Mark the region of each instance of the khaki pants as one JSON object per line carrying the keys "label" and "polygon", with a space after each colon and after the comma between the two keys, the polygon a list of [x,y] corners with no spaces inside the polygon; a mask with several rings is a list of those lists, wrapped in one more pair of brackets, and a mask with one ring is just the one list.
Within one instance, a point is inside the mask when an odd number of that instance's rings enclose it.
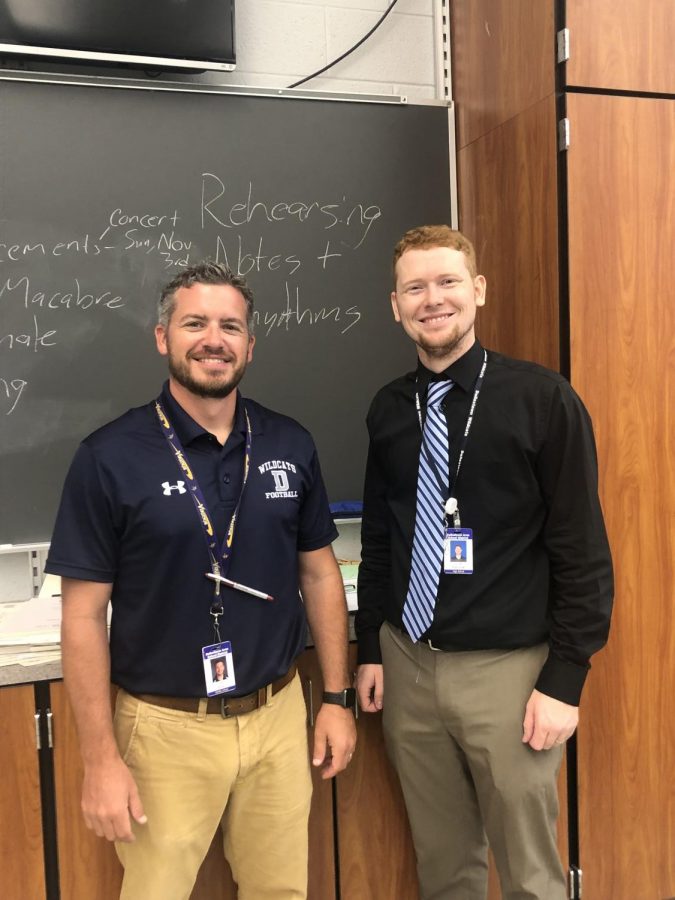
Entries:
{"label": "khaki pants", "polygon": [[239,888],[239,900],[304,900],[307,894],[308,822],[311,793],[305,706],[298,675],[260,709],[228,720],[214,714],[186,713],[149,704],[119,691],[115,715],[115,732],[120,751],[135,777],[148,821],[144,826],[134,824],[135,842],[115,844],[125,871],[120,900],[188,900],[199,869],[219,825],[223,826],[225,853]]}
{"label": "khaki pants", "polygon": [[487,840],[495,856],[504,900],[565,900],[567,895],[564,876],[556,847],[557,777],[562,757],[562,747],[538,753],[522,743],[522,724],[526,704],[548,652],[546,646],[509,651],[439,652],[412,642],[401,632],[385,623],[380,633],[385,681],[383,724],[388,751],[401,781],[416,852],[422,900],[485,900],[487,885]]}

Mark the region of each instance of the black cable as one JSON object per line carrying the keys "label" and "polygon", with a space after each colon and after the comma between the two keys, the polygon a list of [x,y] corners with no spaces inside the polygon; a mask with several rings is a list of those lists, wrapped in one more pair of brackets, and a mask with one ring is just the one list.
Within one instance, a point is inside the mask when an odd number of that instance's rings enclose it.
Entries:
{"label": "black cable", "polygon": [[290,85],[288,90],[299,86],[323,73],[344,59],[359,47],[373,34],[386,18],[399,0],[392,0],[390,5],[372,28],[354,45],[348,50],[337,58],[326,65],[326,66]]}

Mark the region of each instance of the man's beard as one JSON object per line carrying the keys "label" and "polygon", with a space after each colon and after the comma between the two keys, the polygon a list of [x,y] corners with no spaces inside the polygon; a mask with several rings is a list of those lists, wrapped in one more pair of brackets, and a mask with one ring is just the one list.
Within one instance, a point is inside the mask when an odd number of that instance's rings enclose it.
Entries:
{"label": "man's beard", "polygon": [[469,325],[462,333],[458,329],[451,335],[449,335],[443,343],[427,343],[424,338],[420,339],[416,341],[418,347],[424,351],[429,358],[437,358],[441,359],[453,353],[462,343],[468,336],[473,325]]}
{"label": "man's beard", "polygon": [[169,352],[168,361],[169,371],[174,380],[190,392],[198,397],[212,399],[222,399],[228,396],[239,384],[245,372],[247,364],[245,360],[238,368],[233,369],[229,377],[225,380],[215,379],[211,382],[207,381],[201,382],[193,378],[185,362],[175,360]]}

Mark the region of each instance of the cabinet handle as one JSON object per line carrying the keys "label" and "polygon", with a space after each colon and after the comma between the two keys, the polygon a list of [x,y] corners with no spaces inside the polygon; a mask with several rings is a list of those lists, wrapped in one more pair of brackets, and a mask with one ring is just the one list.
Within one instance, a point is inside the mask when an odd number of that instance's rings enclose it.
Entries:
{"label": "cabinet handle", "polygon": [[52,727],[53,715],[51,709],[48,709],[46,713],[47,723],[48,745],[49,748],[53,748],[53,725]]}
{"label": "cabinet handle", "polygon": [[39,752],[42,748],[41,742],[40,725],[40,721],[41,711],[39,711],[34,714],[35,732],[36,747]]}
{"label": "cabinet handle", "polygon": [[[359,711],[358,692],[355,696],[354,715],[356,721],[359,717]],[[356,672],[352,672],[352,684],[355,685],[356,683]]]}
{"label": "cabinet handle", "polygon": [[310,727],[314,727],[314,714],[313,695],[313,691],[312,680],[308,678],[307,682],[309,690],[309,700],[308,704],[309,708],[309,723]]}

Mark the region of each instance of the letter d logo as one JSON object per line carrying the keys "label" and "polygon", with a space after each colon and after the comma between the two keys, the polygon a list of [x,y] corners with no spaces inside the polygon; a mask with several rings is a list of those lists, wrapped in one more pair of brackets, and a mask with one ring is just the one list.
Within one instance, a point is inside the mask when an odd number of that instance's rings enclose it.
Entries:
{"label": "letter d logo", "polygon": [[278,492],[283,492],[289,490],[289,483],[287,473],[283,470],[272,470],[271,473],[275,482],[275,490]]}

